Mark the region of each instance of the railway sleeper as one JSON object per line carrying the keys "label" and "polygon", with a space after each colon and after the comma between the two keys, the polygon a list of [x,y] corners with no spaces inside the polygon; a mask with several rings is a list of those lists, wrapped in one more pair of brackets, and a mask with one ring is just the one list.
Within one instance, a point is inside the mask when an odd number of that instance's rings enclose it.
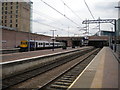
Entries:
{"label": "railway sleeper", "polygon": [[75,76],[72,75],[72,76],[66,75],[62,77],[70,78]]}
{"label": "railway sleeper", "polygon": [[73,78],[66,78],[62,77],[61,79],[64,80],[68,80],[73,81]]}
{"label": "railway sleeper", "polygon": [[[77,76],[82,72],[82,71],[86,67],[86,65],[88,65],[88,64],[94,58],[95,55],[91,55],[89,58],[86,58],[86,60],[83,61],[83,62],[81,62],[81,64],[76,66],[76,68],[72,70],[70,70],[70,72],[68,72],[60,78],[52,83],[51,85],[48,86],[48,87],[52,87],[52,89],[49,90],[54,90],[55,89],[56,90],[56,89],[63,89],[63,88],[60,88],[64,86],[58,83],[59,85],[57,85],[55,83],[58,82],[58,81],[61,82],[62,81],[63,83],[68,81],[68,82],[70,81],[73,82]],[[66,75],[75,75],[75,78],[72,78],[72,77],[68,77]],[[77,69],[79,69],[81,67],[83,68],[81,69],[78,72]],[[99,50],[92,54],[98,53]],[[66,88],[67,89],[69,86]],[[83,64],[81,65],[81,64]],[[78,68],[76,69],[76,68]],[[75,71],[76,70],[76,71]],[[66,76],[66,77],[65,76]],[[61,86],[60,86],[61,85]],[[64,85],[65,86],[65,85]],[[53,88],[54,88],[54,89]]]}
{"label": "railway sleeper", "polygon": [[72,83],[72,81],[68,80],[59,79],[57,82],[61,82]]}
{"label": "railway sleeper", "polygon": [[53,84],[58,85],[63,85],[68,86],[72,83],[60,82],[56,82]]}
{"label": "railway sleeper", "polygon": [[53,89],[50,90],[55,89],[67,89],[69,87],[67,86],[56,85],[52,85],[49,87]]}

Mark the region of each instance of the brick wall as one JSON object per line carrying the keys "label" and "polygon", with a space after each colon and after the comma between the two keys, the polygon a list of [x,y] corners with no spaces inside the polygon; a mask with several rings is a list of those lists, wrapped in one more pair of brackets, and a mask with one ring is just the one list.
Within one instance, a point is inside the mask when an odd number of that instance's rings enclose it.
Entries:
{"label": "brick wall", "polygon": [[48,41],[52,41],[50,36],[40,35],[32,33],[31,32],[30,35],[28,34],[30,33],[25,32],[20,32],[22,31],[17,32],[19,31],[10,30],[2,29],[2,48],[4,49],[18,47],[16,46],[20,45],[20,41],[24,40],[28,40],[28,37],[30,36],[30,39],[33,40],[39,40]]}

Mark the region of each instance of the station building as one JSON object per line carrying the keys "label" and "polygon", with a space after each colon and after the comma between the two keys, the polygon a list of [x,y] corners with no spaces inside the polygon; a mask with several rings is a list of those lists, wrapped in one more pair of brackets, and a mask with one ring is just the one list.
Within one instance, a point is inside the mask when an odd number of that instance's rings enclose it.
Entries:
{"label": "station building", "polygon": [[32,3],[31,1],[27,1],[21,2],[23,1],[17,2],[13,2],[3,1],[2,4],[2,25],[3,27],[7,27],[8,29],[8,27],[12,28],[17,31],[30,32],[31,32],[30,30],[31,26],[30,28],[31,21],[30,23],[31,15],[31,9]]}
{"label": "station building", "polygon": [[[34,34],[31,34],[32,30],[31,32],[31,15],[32,17],[31,13],[32,3],[30,0],[13,0],[13,2],[10,2],[6,0],[4,0],[0,3],[1,5],[1,16],[2,14],[1,18],[2,16],[1,20],[2,19],[0,24],[0,28],[1,40],[0,39],[1,44],[0,45],[1,49],[13,48],[18,46],[19,45],[21,40],[28,40],[28,34],[30,34],[31,38],[29,39],[35,39]],[[38,38],[39,36],[40,35],[35,36]],[[41,36],[40,37],[41,39]]]}

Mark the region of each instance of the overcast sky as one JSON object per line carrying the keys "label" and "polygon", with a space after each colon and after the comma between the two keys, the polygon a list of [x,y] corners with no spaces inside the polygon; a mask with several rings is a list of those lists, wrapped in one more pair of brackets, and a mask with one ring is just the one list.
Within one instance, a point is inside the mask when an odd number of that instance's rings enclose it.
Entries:
{"label": "overcast sky", "polygon": [[[85,4],[84,0],[41,0],[30,0],[33,2],[32,19],[33,19],[32,26],[32,32],[36,32],[40,34],[51,35],[52,35],[52,32],[49,30],[57,30],[55,33],[55,37],[56,35],[61,36],[81,36],[86,35],[85,32],[86,31],[79,31],[80,29],[80,27],[84,27],[86,26],[82,24],[82,21],[87,19],[92,20],[93,20],[93,18],[90,13],[86,5]],[[118,10],[114,7],[117,6],[118,6],[118,1],[120,0],[85,0],[91,11],[95,19],[98,19],[99,17],[102,19],[117,19],[118,15]],[[112,30],[113,26],[114,25],[108,24],[101,24],[101,30],[106,30],[108,31]],[[94,28],[99,25],[95,24],[94,25],[90,25],[90,34],[92,35],[96,33],[99,30]],[[46,2],[48,4],[54,8],[58,11],[61,12],[59,13],[52,9],[44,3],[42,1]],[[64,17],[64,14],[67,17],[67,18]],[[67,19],[68,17],[70,20]],[[63,15],[61,15],[62,13]]]}

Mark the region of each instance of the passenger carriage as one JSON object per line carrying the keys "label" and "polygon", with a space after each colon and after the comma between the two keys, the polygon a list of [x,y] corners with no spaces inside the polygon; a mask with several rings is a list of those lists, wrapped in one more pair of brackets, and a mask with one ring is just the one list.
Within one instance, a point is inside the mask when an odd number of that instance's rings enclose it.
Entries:
{"label": "passenger carriage", "polygon": [[[21,42],[20,47],[20,51],[28,51],[28,49],[33,50],[44,49],[48,49],[53,48],[53,42],[46,41],[32,40],[27,41],[29,40],[24,40],[22,41]],[[63,43],[61,42],[54,42],[54,48],[59,48],[63,46]]]}

